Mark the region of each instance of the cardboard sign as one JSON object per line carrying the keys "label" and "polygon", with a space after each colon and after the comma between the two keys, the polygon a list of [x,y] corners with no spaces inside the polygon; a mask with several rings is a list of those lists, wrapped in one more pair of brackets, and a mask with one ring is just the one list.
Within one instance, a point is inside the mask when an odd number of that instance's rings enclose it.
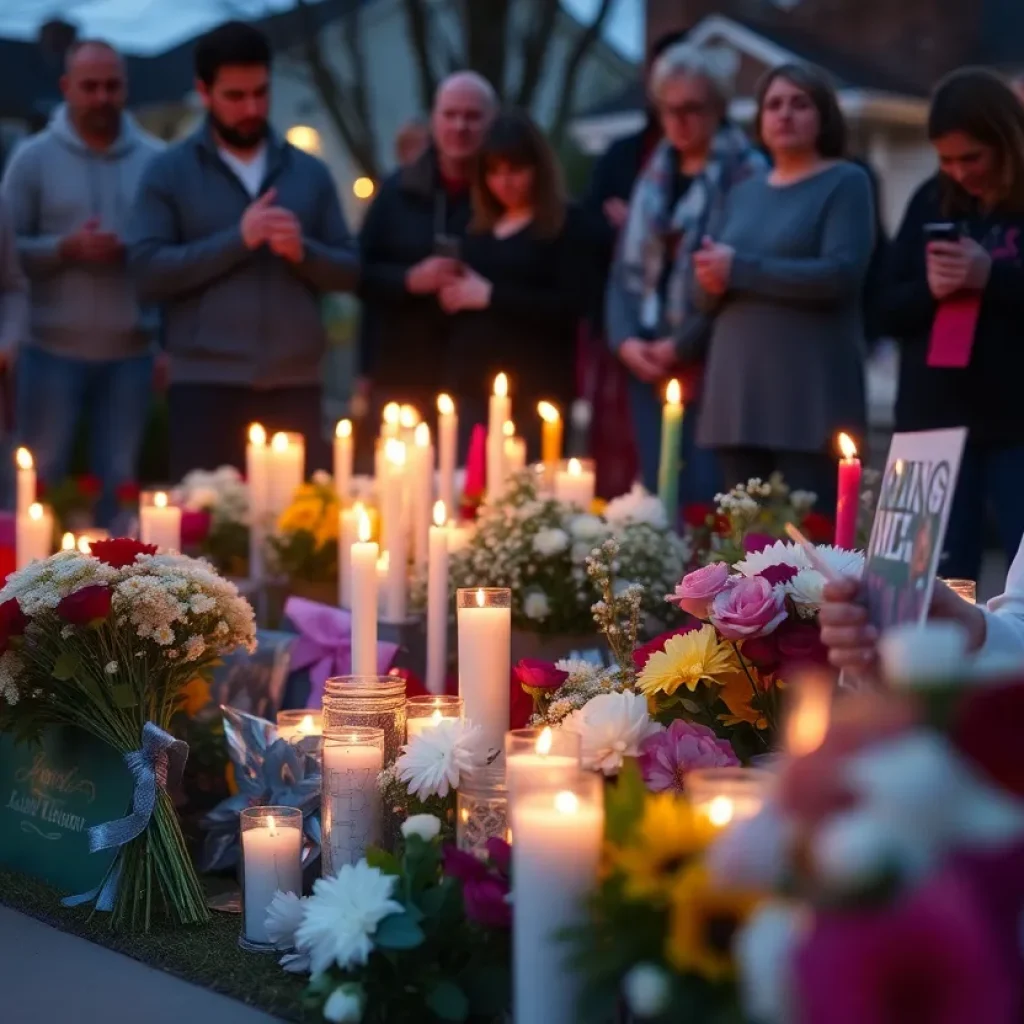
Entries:
{"label": "cardboard sign", "polygon": [[93,825],[123,817],[130,809],[133,786],[129,771],[118,752],[83,731],[66,727],[53,727],[44,733],[41,745],[17,744],[9,735],[0,735],[0,865],[40,878],[59,889],[72,893],[84,892],[99,884],[116,851],[89,852],[88,829]]}
{"label": "cardboard sign", "polygon": [[880,630],[899,624],[926,619],[957,481],[967,430],[957,429],[894,435],[886,464],[867,553],[863,579],[871,622]]}

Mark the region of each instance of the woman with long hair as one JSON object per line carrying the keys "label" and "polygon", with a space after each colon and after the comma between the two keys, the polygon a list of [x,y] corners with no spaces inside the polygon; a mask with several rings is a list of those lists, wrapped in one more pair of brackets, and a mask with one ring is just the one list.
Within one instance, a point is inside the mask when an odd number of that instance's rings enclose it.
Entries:
{"label": "woman with long hair", "polygon": [[578,322],[586,310],[591,260],[583,235],[582,220],[567,204],[558,162],[548,142],[527,114],[513,109],[499,115],[488,132],[472,182],[472,220],[462,253],[464,272],[439,294],[442,308],[454,315],[446,379],[460,400],[460,422],[467,427],[480,420],[496,374],[503,371],[509,376],[517,429],[537,455],[538,400],[551,400],[566,413],[575,395],[575,348]]}
{"label": "woman with long hair", "polygon": [[987,514],[992,513],[1006,557],[1012,560],[1024,533],[1024,403],[1021,399],[1024,362],[1024,108],[1010,87],[988,70],[969,68],[956,71],[940,83],[932,98],[927,131],[939,161],[939,173],[920,188],[911,201],[890,254],[888,268],[879,296],[882,327],[899,339],[902,357],[896,411],[897,430],[924,430],[965,426],[969,431],[949,523],[941,572],[945,576],[977,579],[981,565]]}
{"label": "woman with long hair", "polygon": [[861,296],[874,242],[871,184],[864,170],[845,159],[846,128],[833,88],[817,70],[804,65],[785,65],[768,72],[758,88],[756,129],[759,141],[771,156],[772,169],[732,190],[721,230],[694,255],[695,273],[706,309],[714,316],[698,442],[717,450],[727,486],[780,472],[793,488],[817,492],[822,510],[835,509],[835,435],[840,429],[860,435],[865,424],[864,341]]}

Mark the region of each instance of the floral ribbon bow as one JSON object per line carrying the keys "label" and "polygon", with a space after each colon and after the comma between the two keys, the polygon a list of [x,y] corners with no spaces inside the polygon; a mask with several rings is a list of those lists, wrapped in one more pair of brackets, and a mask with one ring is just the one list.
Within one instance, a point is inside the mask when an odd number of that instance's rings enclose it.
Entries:
{"label": "floral ribbon bow", "polygon": [[[175,783],[180,779],[188,754],[188,746],[184,741],[176,739],[151,721],[143,726],[141,749],[124,753],[124,758],[135,783],[131,813],[123,818],[92,826],[89,830],[89,846],[92,853],[124,845],[136,838],[147,828],[156,806],[159,790],[167,788],[169,782]],[[76,906],[96,900],[96,909],[102,911],[112,910],[120,873],[117,861],[100,886],[86,893],[66,898],[62,901],[65,906]]]}
{"label": "floral ribbon bow", "polygon": [[[307,707],[319,707],[322,703],[325,685],[328,678],[351,673],[351,615],[346,611],[298,597],[290,597],[285,604],[284,613],[299,634],[292,646],[290,663],[293,670],[308,669],[311,685]],[[397,644],[383,642],[377,644],[377,670],[382,675],[387,673],[398,650]]]}

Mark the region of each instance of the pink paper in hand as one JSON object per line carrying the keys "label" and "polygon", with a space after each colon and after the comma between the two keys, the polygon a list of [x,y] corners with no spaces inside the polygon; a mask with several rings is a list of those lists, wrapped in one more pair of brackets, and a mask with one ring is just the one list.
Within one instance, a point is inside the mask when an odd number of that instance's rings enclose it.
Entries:
{"label": "pink paper in hand", "polygon": [[937,368],[964,368],[969,365],[982,298],[978,293],[952,296],[940,304],[933,323],[928,350],[927,366]]}

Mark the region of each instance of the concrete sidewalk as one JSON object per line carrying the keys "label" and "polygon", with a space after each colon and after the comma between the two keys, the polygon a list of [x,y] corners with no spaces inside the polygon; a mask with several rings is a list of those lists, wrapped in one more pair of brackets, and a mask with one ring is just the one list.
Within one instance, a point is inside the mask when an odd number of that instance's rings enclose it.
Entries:
{"label": "concrete sidewalk", "polygon": [[271,1024],[278,1019],[80,938],[60,931],[0,905],[0,1020],[5,1024],[52,1024],[57,1021],[73,1021],[77,1024],[193,1024]]}

